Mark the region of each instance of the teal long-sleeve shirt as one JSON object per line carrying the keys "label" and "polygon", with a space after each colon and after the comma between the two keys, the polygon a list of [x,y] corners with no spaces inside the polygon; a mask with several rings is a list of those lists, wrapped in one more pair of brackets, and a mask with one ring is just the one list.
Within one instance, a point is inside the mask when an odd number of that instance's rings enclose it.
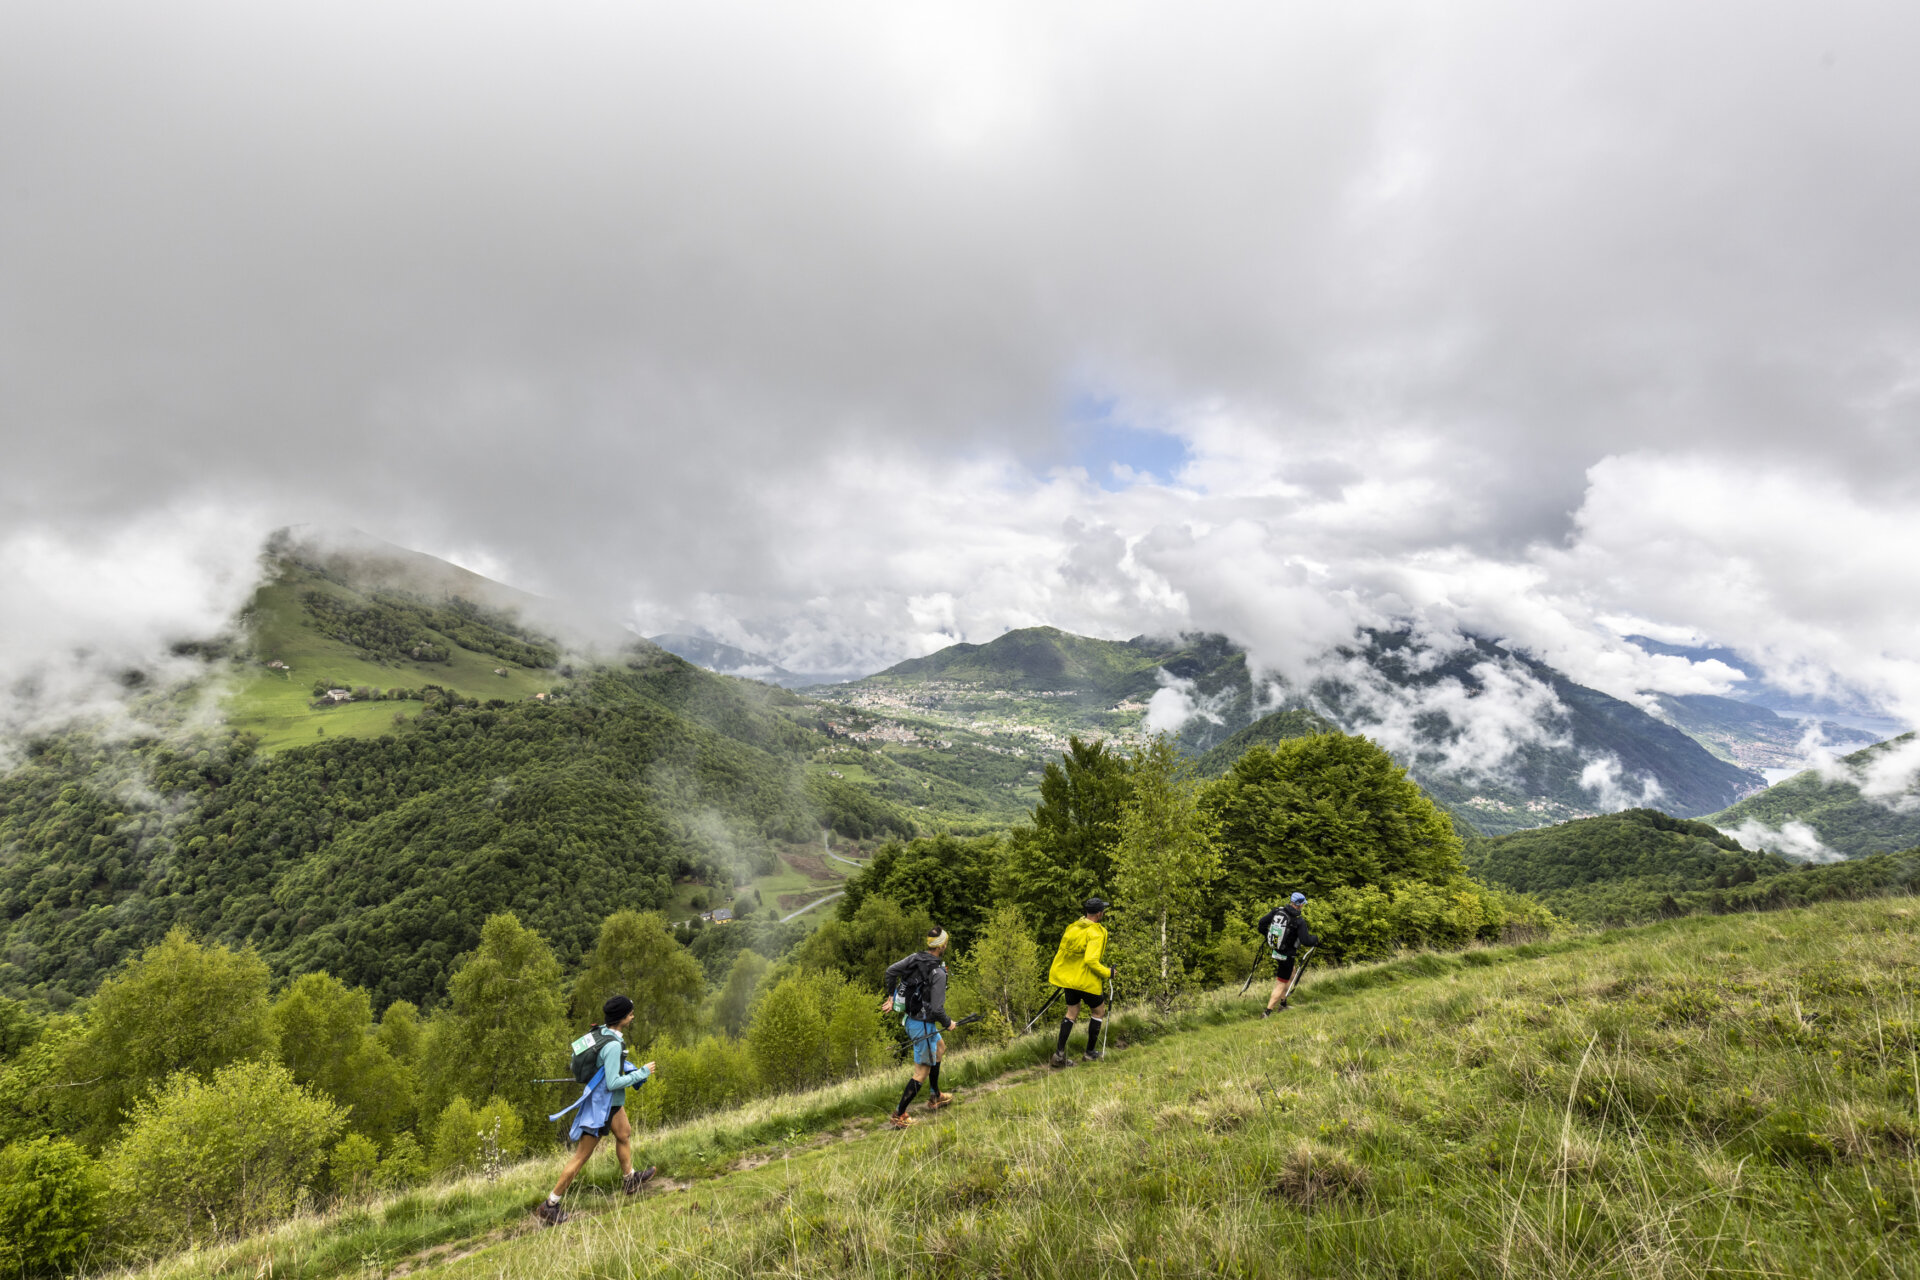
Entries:
{"label": "teal long-sleeve shirt", "polygon": [[636,1067],[631,1073],[621,1074],[620,1068],[625,1045],[619,1033],[609,1030],[612,1037],[601,1046],[598,1062],[611,1096],[611,1107],[623,1106],[625,1089],[646,1083],[650,1073],[645,1067]]}

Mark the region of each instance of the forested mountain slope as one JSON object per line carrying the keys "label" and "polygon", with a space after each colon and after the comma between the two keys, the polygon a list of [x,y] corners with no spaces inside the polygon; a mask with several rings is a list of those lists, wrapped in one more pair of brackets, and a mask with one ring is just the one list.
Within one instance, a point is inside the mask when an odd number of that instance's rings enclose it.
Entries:
{"label": "forested mountain slope", "polygon": [[1730,830],[1750,821],[1778,830],[1790,821],[1806,825],[1828,847],[1848,857],[1920,846],[1920,783],[1910,783],[1904,795],[1872,799],[1863,794],[1860,784],[1868,770],[1884,753],[1911,745],[1913,733],[1854,752],[1839,761],[1839,775],[1807,770],[1713,814],[1708,821]]}
{"label": "forested mountain slope", "polygon": [[[1711,755],[1697,740],[1633,705],[1573,682],[1544,664],[1479,638],[1438,654],[1407,633],[1381,631],[1331,655],[1307,688],[1281,688],[1282,716],[1261,733],[1321,722],[1383,739],[1436,798],[1483,830],[1506,831],[1601,811],[1611,800],[1606,789],[1591,782],[1597,764],[1616,788],[1682,814],[1706,813],[1764,785],[1764,777]],[[1205,753],[1237,738],[1262,715],[1243,650],[1220,635],[1104,642],[1044,627],[1010,632],[986,644],[958,644],[852,684],[808,691],[831,702],[897,714],[914,713],[952,724],[992,724],[1035,745],[1057,751],[1069,734],[1110,737],[1126,747],[1142,738],[1149,700],[1173,681],[1191,712],[1177,730],[1182,751],[1202,758],[1201,769],[1216,772],[1230,747],[1208,760]],[[1526,698],[1518,742],[1493,761],[1463,747],[1476,731],[1466,721],[1475,699]]]}

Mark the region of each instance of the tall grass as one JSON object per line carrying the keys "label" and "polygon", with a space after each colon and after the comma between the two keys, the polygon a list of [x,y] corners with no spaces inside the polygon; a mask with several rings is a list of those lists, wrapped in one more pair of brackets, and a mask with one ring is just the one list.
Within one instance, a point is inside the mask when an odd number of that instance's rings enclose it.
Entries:
{"label": "tall grass", "polygon": [[[1318,1276],[1920,1276],[1920,987],[1920,906],[1886,899],[1775,915],[1693,919],[1550,944],[1402,960],[1308,977],[1292,1012],[1258,1023],[1253,1002],[1218,992],[1164,1027],[1123,1019],[1115,1037],[1137,1042],[1104,1064],[1054,1074],[1033,1066],[1051,1045],[1029,1040],[955,1064],[948,1080],[1006,1079],[905,1134],[875,1131],[899,1072],[743,1109],[642,1139],[649,1157],[692,1186],[631,1201],[589,1193],[582,1216],[559,1230],[531,1231],[526,1220],[553,1162],[524,1165],[497,1184],[469,1182],[359,1211],[367,1223],[316,1222],[147,1274],[253,1274],[271,1256],[276,1275],[354,1274],[347,1255],[359,1248],[367,1276],[413,1267],[453,1276]],[[421,1241],[449,1218],[464,1221],[446,1253],[428,1259]],[[405,1241],[378,1232],[411,1213],[423,1220]]]}

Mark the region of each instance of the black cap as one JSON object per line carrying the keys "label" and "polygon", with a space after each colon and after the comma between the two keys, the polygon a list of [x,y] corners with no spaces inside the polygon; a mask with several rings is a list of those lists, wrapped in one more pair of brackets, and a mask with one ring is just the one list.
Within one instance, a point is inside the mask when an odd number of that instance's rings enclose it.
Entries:
{"label": "black cap", "polygon": [[1109,908],[1111,904],[1096,896],[1088,898],[1083,904],[1083,908],[1086,914],[1091,915],[1103,912]]}
{"label": "black cap", "polygon": [[619,1022],[635,1009],[634,1003],[627,995],[615,995],[607,999],[603,1006],[603,1016],[605,1025],[612,1025]]}

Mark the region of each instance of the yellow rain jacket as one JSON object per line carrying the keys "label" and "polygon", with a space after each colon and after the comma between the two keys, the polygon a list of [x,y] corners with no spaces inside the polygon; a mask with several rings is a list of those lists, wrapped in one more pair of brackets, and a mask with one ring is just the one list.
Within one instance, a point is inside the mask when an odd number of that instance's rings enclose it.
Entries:
{"label": "yellow rain jacket", "polygon": [[1100,962],[1107,939],[1107,930],[1102,924],[1083,918],[1072,922],[1065,930],[1048,974],[1048,981],[1055,986],[1097,995],[1103,992],[1103,981],[1111,976],[1111,969]]}

